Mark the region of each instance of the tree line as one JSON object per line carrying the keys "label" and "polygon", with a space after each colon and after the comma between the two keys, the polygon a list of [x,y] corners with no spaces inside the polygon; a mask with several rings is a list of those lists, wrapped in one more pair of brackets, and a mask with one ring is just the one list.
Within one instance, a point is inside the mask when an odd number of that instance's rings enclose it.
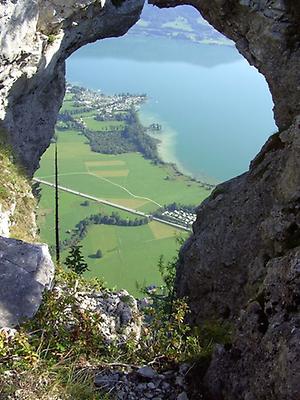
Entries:
{"label": "tree line", "polygon": [[88,232],[88,228],[92,225],[101,225],[99,224],[109,225],[126,226],[128,227],[146,225],[150,221],[147,217],[131,219],[127,218],[123,218],[116,212],[112,212],[112,215],[105,215],[100,213],[91,215],[82,220],[77,223],[72,231],[71,237],[61,242],[60,247],[61,251],[74,246],[84,239]]}
{"label": "tree line", "polygon": [[123,115],[123,121],[125,121],[125,127],[119,130],[108,127],[108,130],[92,131],[86,128],[83,124],[79,122],[72,116],[72,112],[68,111],[60,114],[58,120],[65,123],[66,127],[64,128],[60,128],[61,130],[72,129],[78,129],[87,137],[92,151],[104,154],[121,154],[131,152],[140,152],[146,158],[151,160],[155,163],[161,163],[157,149],[158,140],[147,134],[147,130],[140,122],[137,113],[133,107],[128,113]]}
{"label": "tree line", "polygon": [[93,151],[105,154],[119,154],[131,152],[139,152],[143,154],[145,158],[150,159],[158,164],[160,161],[157,150],[157,145],[158,141],[147,134],[146,129],[140,122],[138,117],[136,111],[132,109],[123,117],[126,123],[124,128],[118,131],[114,130],[106,131],[98,131],[96,132],[84,129],[83,133],[89,140],[91,148]]}

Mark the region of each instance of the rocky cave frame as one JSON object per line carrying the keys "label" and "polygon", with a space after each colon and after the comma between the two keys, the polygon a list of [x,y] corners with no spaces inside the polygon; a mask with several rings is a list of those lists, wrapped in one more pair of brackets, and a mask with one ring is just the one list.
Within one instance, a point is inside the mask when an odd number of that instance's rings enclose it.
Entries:
{"label": "rocky cave frame", "polygon": [[[300,351],[300,214],[300,3],[293,0],[149,0],[149,3],[162,7],[181,5],[192,5],[218,30],[234,41],[240,53],[266,77],[273,98],[275,119],[280,132],[271,137],[251,164],[249,172],[219,186],[199,208],[193,234],[181,250],[177,276],[177,295],[189,297],[192,322],[199,324],[208,319],[229,320],[235,328],[230,348],[217,348],[204,380],[212,399],[270,399],[285,400],[298,399],[300,391],[300,363],[297,357]],[[0,134],[11,144],[17,158],[31,176],[37,168],[40,157],[48,146],[52,137],[57,116],[63,100],[65,85],[65,59],[81,46],[98,39],[122,35],[139,19],[144,0],[126,0],[116,8],[110,0],[66,0],[63,5],[57,0],[2,0],[0,4],[1,34]]]}

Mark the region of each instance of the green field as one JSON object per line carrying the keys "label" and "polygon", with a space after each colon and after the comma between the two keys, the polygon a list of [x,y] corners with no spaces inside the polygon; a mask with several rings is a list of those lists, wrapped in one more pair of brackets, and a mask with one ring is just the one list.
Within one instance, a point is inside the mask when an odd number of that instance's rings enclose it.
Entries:
{"label": "green field", "polygon": [[[176,253],[178,246],[175,239],[175,235],[179,233],[175,229],[156,222],[151,222],[150,224],[137,227],[124,227],[96,225],[91,228],[87,236],[83,241],[83,252],[91,270],[86,275],[104,277],[109,287],[125,288],[135,295],[139,294],[136,286],[136,282],[143,285],[159,284],[161,281],[157,266],[160,255],[163,254],[166,260],[170,260]],[[99,259],[93,257],[99,247],[103,253],[103,258]]]}
{"label": "green field", "polygon": [[75,107],[74,107],[72,99],[73,99],[73,95],[71,94],[66,94],[64,100],[64,102],[61,108],[60,112],[71,111],[69,110],[74,110],[77,108]]}
{"label": "green field", "polygon": [[[170,165],[154,165],[150,160],[146,160],[140,153],[129,153],[118,155],[109,155],[92,152],[85,136],[76,130],[57,131],[59,167],[59,185],[130,208],[150,213],[158,209],[160,205],[168,204],[173,202],[198,205],[210,192],[199,183],[181,174]],[[162,253],[167,260],[173,258],[177,251],[176,236],[188,237],[187,233],[156,221],[146,225],[131,227],[100,225],[92,225],[82,243],[82,250],[90,269],[87,275],[103,277],[110,287],[125,288],[137,296],[136,281],[140,284],[157,284],[161,282],[157,266],[158,259]],[[87,207],[81,204],[87,199],[60,190],[60,233],[62,241],[69,237],[72,230],[79,221],[98,212],[109,215],[116,210],[123,218],[134,219],[137,216],[90,200]],[[38,219],[41,239],[49,244],[54,245],[54,189],[42,184],[42,194],[38,212]],[[35,176],[50,182],[54,182],[54,148],[52,144],[42,158],[40,167]],[[97,121],[93,119],[94,111],[84,113],[76,114],[76,118],[80,116],[92,130],[103,130],[111,125],[122,127],[122,121]],[[69,94],[63,105],[63,111],[74,110],[72,99]],[[104,256],[100,260],[92,257],[100,248]]]}
{"label": "green field", "polygon": [[93,114],[90,115],[92,116],[84,116],[83,119],[88,129],[92,131],[96,131],[117,130],[121,130],[123,129],[125,125],[123,121],[100,121],[96,120],[93,118]]}
{"label": "green field", "polygon": [[[169,165],[156,166],[149,160],[144,159],[140,153],[130,153],[119,155],[106,155],[92,152],[84,136],[75,131],[58,131],[59,179],[60,185],[75,190],[122,205],[147,212],[155,211],[160,205],[176,202],[186,204],[199,204],[209,193],[206,189],[202,188],[199,183],[193,182],[187,177],[180,175]],[[35,175],[50,182],[54,182],[53,167],[54,150],[52,144],[42,158],[40,170]]]}
{"label": "green field", "polygon": [[[109,287],[125,288],[135,295],[140,295],[135,284],[159,284],[161,281],[157,266],[160,255],[164,254],[166,260],[171,259],[176,253],[178,246],[175,238],[179,236],[187,237],[187,233],[175,229],[166,225],[155,222],[151,222],[150,224],[136,227],[123,227],[117,226],[95,225],[90,228],[88,234],[82,242],[84,256],[91,270],[85,274],[89,276],[104,278]],[[81,205],[85,199],[72,194],[60,191],[60,228],[61,240],[67,239],[70,235],[70,230],[72,230],[77,222],[92,214],[101,212],[109,215],[117,209],[90,201],[88,206]],[[42,196],[38,212],[38,221],[42,240],[53,246],[55,237],[54,230],[54,192],[52,188],[42,185]],[[136,218],[133,214],[118,210],[120,216],[130,219]],[[100,248],[104,256],[99,260],[92,257]],[[63,258],[68,254],[64,251]]]}
{"label": "green field", "polygon": [[[93,214],[102,213],[106,215],[109,215],[117,209],[92,201],[88,201],[89,205],[84,207],[82,204],[86,199],[63,191],[59,191],[60,207],[60,230],[61,240],[66,240],[69,236],[68,231],[73,229],[76,223]],[[42,195],[37,214],[38,218],[41,238],[50,245],[54,245],[54,192],[53,188],[41,184],[42,190]],[[121,210],[117,210],[121,217],[131,219],[135,219],[136,216]]]}

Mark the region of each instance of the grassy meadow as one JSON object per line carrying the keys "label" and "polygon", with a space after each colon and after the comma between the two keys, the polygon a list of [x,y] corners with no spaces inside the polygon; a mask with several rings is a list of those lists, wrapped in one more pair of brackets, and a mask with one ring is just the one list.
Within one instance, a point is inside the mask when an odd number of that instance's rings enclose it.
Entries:
{"label": "grassy meadow", "polygon": [[[117,155],[109,155],[92,152],[85,136],[76,130],[58,130],[59,185],[131,208],[149,213],[153,212],[162,205],[174,202],[198,205],[210,193],[201,184],[179,173],[170,165],[154,165],[150,160],[146,160],[140,153],[129,153]],[[131,227],[100,225],[94,225],[89,228],[87,236],[82,240],[82,251],[91,270],[86,275],[103,277],[110,287],[125,288],[137,296],[136,281],[140,284],[160,284],[157,262],[162,253],[167,261],[176,255],[177,249],[176,236],[187,237],[187,233],[154,221],[146,225]],[[89,200],[87,207],[81,204],[86,200],[76,195],[60,191],[60,220],[61,240],[67,239],[71,231],[79,221],[93,214],[101,212],[109,215],[116,210],[123,218],[134,219],[135,215]],[[42,194],[38,212],[38,220],[41,239],[51,245],[54,244],[54,189],[41,184]],[[54,183],[54,147],[53,143],[43,155],[40,168],[34,176]],[[122,127],[122,121],[95,121],[93,111],[76,114],[76,118],[81,116],[91,130],[100,131],[113,126]],[[75,110],[71,96],[67,95],[62,111]],[[93,256],[99,248],[104,256],[100,260]]]}
{"label": "grassy meadow", "polygon": [[[86,237],[81,241],[83,255],[90,269],[85,276],[104,278],[110,288],[125,288],[135,295],[139,296],[136,283],[140,285],[160,284],[161,281],[157,266],[160,255],[164,255],[165,260],[170,260],[175,256],[178,249],[176,237],[188,237],[187,232],[180,231],[166,225],[153,221],[146,225],[127,227],[118,226],[96,225],[91,226]],[[82,205],[85,199],[66,192],[60,191],[60,228],[61,240],[67,239],[76,223],[92,214],[99,213],[110,214],[117,209],[90,200],[88,206]],[[54,226],[54,189],[42,184],[42,195],[38,211],[38,221],[40,229],[40,235],[42,240],[53,246],[55,237]],[[117,210],[121,217],[131,219],[136,217],[132,214]],[[93,257],[99,248],[104,256],[100,259]],[[68,254],[64,251],[63,258]]]}
{"label": "grassy meadow", "polygon": [[[59,181],[61,185],[71,189],[135,209],[147,212],[153,212],[161,205],[168,204],[174,202],[186,204],[198,204],[210,193],[198,183],[192,182],[189,178],[177,173],[171,166],[167,165],[156,166],[149,160],[144,159],[140,153],[129,153],[118,155],[109,155],[92,152],[85,137],[76,131],[58,131]],[[42,158],[40,169],[36,172],[36,177],[52,182],[54,181],[53,155],[54,151],[52,144]]]}
{"label": "grassy meadow", "polygon": [[[179,248],[174,237],[179,232],[171,227],[155,222],[151,222],[150,224],[136,227],[125,227],[101,225],[95,225],[91,227],[87,236],[82,242],[83,248],[83,253],[88,263],[90,270],[86,276],[103,276],[109,287],[125,288],[134,294],[138,296],[137,284],[144,286],[154,284],[159,284],[161,280],[157,267],[158,261],[162,253],[167,261],[173,258]],[[99,259],[92,257],[99,247],[103,253],[103,257]]]}

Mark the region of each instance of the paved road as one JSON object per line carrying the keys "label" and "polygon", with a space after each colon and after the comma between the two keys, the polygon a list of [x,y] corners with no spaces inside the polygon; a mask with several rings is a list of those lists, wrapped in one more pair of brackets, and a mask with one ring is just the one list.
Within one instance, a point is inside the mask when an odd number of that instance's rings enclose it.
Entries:
{"label": "paved road", "polygon": [[[136,215],[150,218],[158,222],[186,231],[191,232],[191,229],[183,226],[179,224],[167,221],[153,216],[149,214],[120,205],[112,202],[82,193],[59,185],[58,188],[63,191],[82,197],[91,200],[104,204],[108,205],[110,206]],[[33,178],[33,181],[49,186],[53,188],[55,187],[55,184],[38,178]]]}

